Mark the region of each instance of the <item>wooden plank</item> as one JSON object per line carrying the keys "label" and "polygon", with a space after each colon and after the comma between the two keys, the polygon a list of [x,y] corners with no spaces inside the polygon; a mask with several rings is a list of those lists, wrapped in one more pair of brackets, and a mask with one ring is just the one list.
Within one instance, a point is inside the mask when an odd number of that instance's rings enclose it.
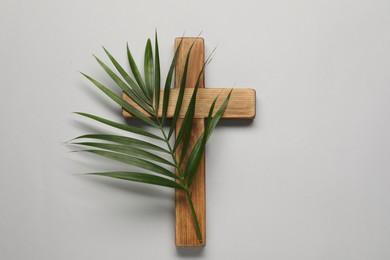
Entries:
{"label": "wooden plank", "polygon": [[[175,191],[176,197],[175,217],[176,233],[176,246],[206,246],[206,208],[205,201],[206,197],[205,182],[205,155],[203,155],[196,177],[190,189],[190,192],[198,219],[199,225],[203,238],[202,242],[198,240],[190,208],[184,192],[179,190]],[[188,51],[192,43],[195,41],[191,54],[189,68],[187,75],[187,81],[186,88],[193,88],[195,84],[204,62],[204,41],[201,37],[195,40],[195,38],[184,38],[178,58],[175,74],[175,87],[179,88],[183,72],[185,62]],[[191,150],[196,141],[203,132],[205,128],[205,120],[203,119],[194,119],[189,150]],[[176,126],[176,134],[179,132],[183,119],[178,119]],[[199,88],[204,88],[204,76],[202,76],[201,82]],[[175,42],[175,49],[176,49],[181,39],[182,38],[177,38]],[[181,147],[179,145],[177,154],[177,158],[180,158]]]}
{"label": "wooden plank", "polygon": [[[255,98],[256,94],[254,89],[246,89],[234,88],[231,95],[228,106],[222,118],[227,119],[254,119],[256,112],[256,102]],[[196,107],[195,112],[195,118],[206,118],[211,105],[215,98],[219,95],[214,112],[216,112],[230,91],[228,88],[216,88],[210,89],[202,88],[198,90]],[[173,116],[179,90],[177,89],[172,89],[171,91],[167,114],[168,119],[173,117]],[[189,88],[185,92],[183,100],[183,107],[179,115],[179,118],[184,118],[193,90]],[[141,108],[129,97],[125,94],[123,94],[123,98],[128,102],[146,115],[151,116]],[[124,110],[122,112],[124,117],[129,118],[135,117]],[[158,115],[161,117],[162,111],[162,104],[161,102]],[[160,100],[163,100],[163,91],[161,91]]]}

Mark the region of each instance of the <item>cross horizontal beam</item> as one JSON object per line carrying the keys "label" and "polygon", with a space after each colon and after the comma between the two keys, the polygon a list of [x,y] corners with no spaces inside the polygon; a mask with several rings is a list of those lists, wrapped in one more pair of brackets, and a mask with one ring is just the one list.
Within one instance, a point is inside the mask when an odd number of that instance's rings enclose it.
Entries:
{"label": "cross horizontal beam", "polygon": [[[256,94],[254,89],[246,89],[234,88],[231,95],[228,106],[222,118],[227,119],[254,119],[256,112],[255,99]],[[205,88],[198,88],[197,101],[195,112],[195,118],[207,118],[210,107],[215,98],[218,97],[214,111],[218,111],[219,106],[220,107],[230,91],[230,89],[224,88],[213,88],[209,89]],[[173,116],[178,97],[179,89],[171,89],[167,114],[167,118],[172,118]],[[193,89],[188,88],[185,90],[182,107],[178,118],[184,118],[185,114],[193,92]],[[123,98],[137,109],[145,114],[145,115],[150,116],[147,112],[140,108],[130,97],[123,93]],[[134,118],[134,116],[122,109],[122,113],[125,118]],[[162,111],[162,106],[159,107],[158,116],[161,117]],[[163,100],[163,91],[161,91],[160,100]]]}

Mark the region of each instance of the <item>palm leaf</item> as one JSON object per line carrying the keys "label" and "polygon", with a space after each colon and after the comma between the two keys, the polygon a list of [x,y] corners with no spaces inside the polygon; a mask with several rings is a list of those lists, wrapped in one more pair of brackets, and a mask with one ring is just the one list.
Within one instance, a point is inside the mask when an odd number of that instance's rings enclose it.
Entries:
{"label": "palm leaf", "polygon": [[231,90],[223,103],[219,109],[215,114],[215,115],[211,117],[210,124],[210,125],[208,128],[207,136],[207,140],[209,139],[217,124],[221,118],[225,111],[229,102],[233,89],[231,89]]}
{"label": "palm leaf", "polygon": [[154,82],[153,78],[154,74],[154,66],[152,48],[150,39],[148,39],[147,42],[145,50],[144,63],[144,71],[146,88],[148,92],[150,99],[153,100]]}
{"label": "palm leaf", "polygon": [[133,138],[129,137],[115,135],[101,134],[89,134],[85,135],[82,135],[78,137],[74,138],[74,140],[79,139],[95,139],[107,141],[121,144],[126,145],[132,147],[143,148],[160,152],[162,152],[170,154],[170,152],[158,146],[143,140]]}
{"label": "palm leaf", "polygon": [[125,180],[144,183],[149,184],[168,187],[178,189],[184,189],[184,187],[174,181],[161,177],[149,174],[136,172],[102,172],[98,173],[86,173],[89,175],[96,175],[108,177]]}
{"label": "palm leaf", "polygon": [[160,83],[161,85],[160,78],[160,69],[159,50],[158,43],[157,30],[155,33],[155,73],[154,77],[155,83],[154,81],[155,90],[154,88],[155,104],[155,110],[158,114],[159,107],[160,93]]}
{"label": "palm leaf", "polygon": [[145,95],[142,91],[140,87],[138,85],[123,68],[116,60],[107,50],[107,49],[103,47],[104,50],[107,55],[111,61],[118,71],[129,85],[134,91],[138,96],[140,98],[145,102],[150,105],[152,105],[152,104]]}
{"label": "palm leaf", "polygon": [[195,111],[196,102],[197,94],[201,78],[204,72],[205,68],[209,63],[212,59],[213,58],[211,58],[215,50],[215,48],[208,57],[204,63],[198,75],[197,79],[191,99],[185,116],[180,130],[176,138],[175,145],[173,150],[175,151],[181,140],[183,138],[180,160],[179,161],[179,165],[181,165],[184,159],[188,149],[191,137],[190,133],[192,129],[193,122]]}
{"label": "palm leaf", "polygon": [[145,84],[140,74],[137,66],[131,54],[128,44],[127,45],[127,54],[131,70],[137,82],[144,94],[152,104],[152,99],[151,99],[145,86]]}
{"label": "palm leaf", "polygon": [[97,116],[86,113],[80,112],[75,112],[75,114],[78,114],[85,117],[90,118],[97,121],[102,123],[113,127],[119,129],[129,132],[148,137],[163,141],[165,141],[164,139],[158,136],[139,128],[125,124],[123,124],[116,122],[111,121]]}
{"label": "palm leaf", "polygon": [[[204,151],[201,151],[202,146],[204,142],[207,142],[207,129],[210,123],[209,123],[214,110],[215,105],[218,97],[213,101],[208,114],[208,120],[204,131],[198,139],[193,148],[188,158],[186,166],[184,170],[184,176],[185,178],[190,177],[188,183],[192,183],[192,179],[196,176],[197,169],[199,166],[199,162]],[[196,170],[192,169],[196,168]],[[194,176],[191,175],[193,174]]]}
{"label": "palm leaf", "polygon": [[175,108],[174,114],[172,120],[170,130],[168,136],[168,138],[169,140],[175,128],[176,124],[181,108],[185,90],[187,74],[190,56],[192,49],[194,45],[195,41],[191,44],[191,45],[187,55],[185,64],[182,77],[180,88],[177,101]]}
{"label": "palm leaf", "polygon": [[73,144],[86,146],[99,148],[119,153],[127,154],[128,155],[141,158],[148,159],[174,167],[175,166],[174,164],[159,156],[149,152],[143,150],[138,148],[131,147],[124,145],[110,144],[106,143],[86,142],[79,142]]}
{"label": "palm leaf", "polygon": [[168,110],[169,99],[171,86],[172,82],[173,74],[175,68],[178,55],[178,54],[180,50],[183,38],[182,38],[176,50],[169,69],[166,80],[164,89],[163,102],[162,117],[161,121],[163,126],[164,124],[166,119],[166,115]]}
{"label": "palm leaf", "polygon": [[146,160],[134,157],[121,154],[113,152],[100,150],[82,150],[77,152],[87,152],[95,154],[111,159],[118,161],[138,167],[147,170],[173,178],[177,178],[179,177],[168,170],[156,164],[150,162]]}
{"label": "palm leaf", "polygon": [[231,94],[231,90],[224,102],[214,116],[212,116],[216,100],[215,99],[209,111],[209,118],[208,118],[205,130],[203,134],[199,139],[197,143],[192,151],[190,155],[185,169],[185,173],[188,177],[188,181],[187,183],[190,187],[196,175],[199,164],[200,161],[204,152],[205,146],[215,127],[225,111],[227,107]]}

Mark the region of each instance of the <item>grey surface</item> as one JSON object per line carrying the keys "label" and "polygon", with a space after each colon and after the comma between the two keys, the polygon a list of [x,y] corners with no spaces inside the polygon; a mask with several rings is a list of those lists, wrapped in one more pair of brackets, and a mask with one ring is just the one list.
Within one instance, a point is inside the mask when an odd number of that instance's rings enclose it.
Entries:
{"label": "grey surface", "polygon": [[[376,0],[286,1],[72,1],[0,1],[0,66],[1,84],[0,107],[1,128],[0,223],[0,259],[170,259],[191,258],[208,259],[376,259],[390,259],[390,161],[390,72],[390,2]],[[212,87],[251,87],[257,90],[257,118],[252,122],[224,122],[217,128],[207,150],[207,247],[202,250],[175,249],[174,242],[173,192],[169,189],[148,187],[119,181],[73,175],[94,170],[117,169],[124,166],[90,156],[77,156],[60,143],[88,131],[103,131],[100,126],[71,114],[72,111],[84,111],[120,120],[119,110],[77,73],[77,69],[89,73],[105,82],[109,82],[89,53],[104,56],[100,46],[105,45],[120,61],[125,62],[125,44],[128,40],[138,61],[142,59],[145,40],[153,35],[155,26],[159,29],[162,66],[165,74],[172,54],[174,38],[183,34],[194,36],[203,30],[207,54],[219,43],[216,56],[206,71],[206,86]]]}

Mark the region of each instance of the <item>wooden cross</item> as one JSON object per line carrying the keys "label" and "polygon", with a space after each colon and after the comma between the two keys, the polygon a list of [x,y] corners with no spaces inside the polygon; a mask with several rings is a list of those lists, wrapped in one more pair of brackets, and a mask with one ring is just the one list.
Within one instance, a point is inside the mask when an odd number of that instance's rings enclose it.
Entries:
{"label": "wooden cross", "polygon": [[[205,155],[203,155],[196,177],[190,189],[191,194],[195,210],[198,218],[200,229],[203,235],[203,239],[200,243],[197,237],[191,212],[184,192],[180,190],[176,190],[175,218],[176,226],[176,246],[206,246],[206,209],[205,204],[206,200],[205,193]],[[183,38],[181,49],[177,61],[175,73],[175,89],[172,89],[170,93],[169,106],[167,114],[167,118],[172,118],[177,100],[178,92],[184,68],[185,61],[191,44],[195,41],[191,54],[187,76],[186,89],[181,111],[176,126],[176,133],[179,132],[184,116],[192,94],[191,88],[194,87],[204,62],[204,39],[200,38]],[[208,89],[204,88],[204,74],[198,90],[194,122],[192,128],[189,152],[205,129],[205,120],[213,100],[219,95],[215,110],[219,108],[229,93],[230,89],[224,89],[218,88]],[[229,119],[254,119],[256,111],[255,89],[233,89],[228,106],[222,118]],[[124,99],[138,109],[146,113],[132,100],[124,93]],[[127,118],[132,118],[133,116],[123,109],[123,116]],[[182,38],[176,38],[175,43],[175,49],[176,49]],[[180,158],[181,147],[179,145],[176,157]],[[162,110],[161,105],[158,112],[161,117]],[[161,101],[162,99],[163,91],[161,91]]]}

